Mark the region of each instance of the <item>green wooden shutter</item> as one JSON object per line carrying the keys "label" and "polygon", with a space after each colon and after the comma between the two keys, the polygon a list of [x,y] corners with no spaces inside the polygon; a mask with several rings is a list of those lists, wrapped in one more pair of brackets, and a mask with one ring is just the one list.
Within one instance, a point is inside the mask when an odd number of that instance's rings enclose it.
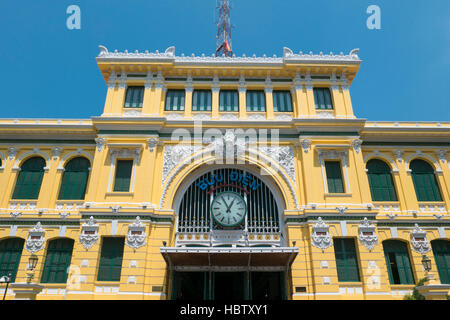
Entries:
{"label": "green wooden shutter", "polygon": [[274,91],[273,94],[273,99],[274,111],[277,112],[292,112],[292,99],[290,91]]}
{"label": "green wooden shutter", "polygon": [[446,240],[431,240],[432,248],[433,252],[438,271],[441,284],[450,284],[450,241]]}
{"label": "green wooden shutter", "polygon": [[331,98],[331,94],[329,88],[314,88],[313,91],[314,91],[315,105],[316,109],[322,109],[329,110],[333,109],[332,99]]}
{"label": "green wooden shutter", "polygon": [[389,275],[389,279],[391,284],[414,284],[414,279],[411,267],[408,250],[406,244],[401,241],[395,240],[385,240],[383,244],[386,262]]}
{"label": "green wooden shutter", "polygon": [[411,173],[417,197],[418,201],[442,201],[442,197],[440,191],[432,166],[426,162],[422,160],[417,159],[410,162]]}
{"label": "green wooden shutter", "polygon": [[339,282],[359,282],[360,278],[357,255],[356,250],[354,239],[346,238],[333,238],[334,245],[338,279]]}
{"label": "green wooden shutter", "polygon": [[142,86],[131,86],[127,88],[125,103],[125,108],[142,108],[144,92],[144,87]]}
{"label": "green wooden shutter", "polygon": [[167,91],[166,95],[165,110],[168,111],[182,111],[184,110],[185,102],[185,90],[176,90],[172,89]]}
{"label": "green wooden shutter", "polygon": [[116,166],[116,170],[114,187],[114,191],[121,192],[128,192],[129,190],[130,184],[133,165],[133,160],[117,160]]}
{"label": "green wooden shutter", "polygon": [[74,240],[70,239],[58,239],[49,241],[48,246],[45,262],[42,274],[41,283],[66,283],[67,281],[68,269],[70,265],[72,255]]}
{"label": "green wooden shutter", "polygon": [[210,90],[194,90],[192,98],[192,111],[211,111],[212,100],[212,95]]}
{"label": "green wooden shutter", "polygon": [[392,176],[390,170],[389,166],[384,162],[377,159],[372,159],[367,164],[368,176],[371,193],[373,201],[397,201],[397,197]]}
{"label": "green wooden shutter", "polygon": [[89,173],[90,162],[85,158],[81,157],[77,157],[69,161],[65,167],[65,170],[63,174],[58,200],[80,200],[84,199],[88,181]]}
{"label": "green wooden shutter", "polygon": [[327,179],[328,189],[328,193],[344,193],[344,187],[343,183],[341,166],[340,162],[336,161],[325,161],[325,166]]}
{"label": "green wooden shutter", "polygon": [[24,244],[24,239],[18,238],[11,238],[0,241],[0,277],[5,276],[11,275],[11,283],[15,282],[16,277],[19,265]]}
{"label": "green wooden shutter", "polygon": [[123,255],[124,245],[124,237],[104,237],[103,240],[101,252],[100,262],[97,279],[99,281],[120,281],[121,272]]}
{"label": "green wooden shutter", "polygon": [[246,100],[247,108],[246,106],[247,111],[263,112],[267,110],[266,109],[265,92],[262,90],[247,90],[246,95]]}
{"label": "green wooden shutter", "polygon": [[219,110],[222,112],[226,111],[233,112],[238,112],[239,110],[239,96],[237,91],[235,90],[221,90],[219,96]]}
{"label": "green wooden shutter", "polygon": [[44,168],[46,164],[44,159],[40,157],[34,157],[29,159],[22,164],[20,172],[19,172],[14,191],[12,198],[15,199],[38,199],[44,172]]}

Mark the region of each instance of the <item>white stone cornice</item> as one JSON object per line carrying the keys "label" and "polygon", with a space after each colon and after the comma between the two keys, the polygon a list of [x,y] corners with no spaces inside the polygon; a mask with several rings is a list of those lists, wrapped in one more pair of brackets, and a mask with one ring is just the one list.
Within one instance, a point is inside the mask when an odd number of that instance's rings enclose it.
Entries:
{"label": "white stone cornice", "polygon": [[343,53],[336,55],[331,52],[328,54],[314,54],[311,52],[307,54],[300,52],[297,54],[288,48],[284,48],[282,57],[264,55],[261,57],[252,56],[232,57],[221,56],[217,57],[215,55],[207,56],[204,53],[199,56],[191,55],[193,56],[175,56],[175,47],[169,47],[163,54],[158,51],[152,53],[147,51],[143,52],[136,51],[134,52],[129,52],[126,50],[122,52],[115,51],[110,53],[106,47],[100,46],[100,53],[97,58],[98,61],[122,61],[126,62],[139,61],[172,62],[178,64],[195,64],[199,63],[204,64],[236,64],[240,65],[271,64],[281,65],[285,63],[309,63],[332,64],[354,64],[359,65],[361,62],[358,55],[359,49],[352,50],[349,54],[345,55]]}

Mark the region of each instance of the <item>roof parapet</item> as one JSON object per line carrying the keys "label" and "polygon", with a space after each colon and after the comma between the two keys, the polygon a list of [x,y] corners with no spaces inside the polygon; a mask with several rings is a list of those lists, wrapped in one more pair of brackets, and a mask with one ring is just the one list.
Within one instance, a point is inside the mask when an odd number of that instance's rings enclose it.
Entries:
{"label": "roof parapet", "polygon": [[210,57],[203,54],[196,56],[193,54],[190,56],[181,55],[176,57],[174,46],[167,48],[164,53],[160,53],[157,49],[154,53],[147,50],[144,53],[137,50],[133,52],[126,50],[122,52],[115,51],[110,53],[105,46],[99,46],[101,52],[97,57],[97,61],[146,61],[150,62],[163,60],[168,62],[181,63],[231,63],[273,63],[277,64],[294,63],[311,63],[330,64],[334,63],[343,64],[359,64],[362,62],[358,55],[359,49],[353,49],[349,54],[345,55],[341,52],[338,56],[332,53],[326,54],[321,53],[319,54],[313,54],[312,52],[305,54],[300,51],[297,55],[289,48],[283,47],[283,57],[278,57],[274,54],[271,58],[265,55],[261,57],[254,55],[247,57],[244,53],[240,58],[234,55],[231,57],[222,56],[216,57],[213,53]]}

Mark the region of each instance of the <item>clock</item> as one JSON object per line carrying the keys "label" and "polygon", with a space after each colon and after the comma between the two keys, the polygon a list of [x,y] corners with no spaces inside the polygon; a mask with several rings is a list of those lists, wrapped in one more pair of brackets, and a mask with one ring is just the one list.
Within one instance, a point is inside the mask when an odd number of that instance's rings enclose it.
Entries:
{"label": "clock", "polygon": [[231,227],[239,225],[244,220],[247,208],[245,201],[243,197],[237,193],[228,191],[217,194],[212,201],[211,210],[212,216],[215,222],[224,227]]}

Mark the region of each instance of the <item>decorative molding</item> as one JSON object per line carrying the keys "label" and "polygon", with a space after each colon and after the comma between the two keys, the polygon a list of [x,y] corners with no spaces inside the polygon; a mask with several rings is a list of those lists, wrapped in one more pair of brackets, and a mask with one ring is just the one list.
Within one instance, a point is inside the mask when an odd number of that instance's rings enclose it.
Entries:
{"label": "decorative molding", "polygon": [[250,113],[252,114],[248,114],[248,120],[253,121],[261,121],[266,120],[265,112],[264,114],[258,113]]}
{"label": "decorative molding", "polygon": [[313,229],[312,236],[312,245],[321,249],[324,250],[331,246],[332,246],[332,241],[331,236],[329,232],[329,225],[325,224],[321,217],[319,217],[317,223],[311,228]]}
{"label": "decorative molding", "polygon": [[283,113],[284,114],[276,114],[275,116],[275,120],[286,121],[292,121],[292,115]]}
{"label": "decorative molding", "polygon": [[274,160],[284,169],[292,181],[296,184],[296,179],[295,160],[293,148],[290,146],[277,146],[265,147],[259,146],[258,150]]}
{"label": "decorative molding", "polygon": [[98,151],[101,152],[106,143],[106,139],[104,138],[98,137],[100,138],[95,138],[95,140],[97,148]]}
{"label": "decorative molding", "polygon": [[326,193],[328,193],[328,185],[326,177],[325,165],[324,160],[332,159],[340,159],[343,164],[343,168],[344,178],[346,193],[349,194],[351,193],[350,182],[348,172],[348,149],[342,150],[328,149],[324,149],[316,148],[317,151],[322,172],[322,176],[324,191]]}
{"label": "decorative molding", "polygon": [[52,150],[53,155],[53,159],[55,160],[60,157],[61,154],[63,150],[63,148],[59,147],[54,147]]}
{"label": "decorative molding", "polygon": [[173,46],[166,49],[163,53],[158,51],[152,52],[147,51],[143,52],[136,51],[132,52],[125,51],[121,52],[116,51],[111,52],[104,46],[99,46],[100,50],[97,60],[101,61],[116,60],[123,60],[128,61],[139,60],[137,61],[146,60],[162,62],[171,62],[184,64],[186,63],[233,64],[267,64],[302,63],[310,63],[333,64],[337,63],[344,64],[360,64],[361,61],[358,55],[359,49],[353,49],[346,55],[342,52],[338,55],[331,52],[327,54],[320,53],[315,55],[311,52],[304,54],[303,52],[295,53],[289,48],[283,48],[283,57],[278,57],[275,55],[269,57],[265,54],[261,57],[251,56],[247,57],[245,54],[241,57],[231,56],[233,57],[221,56],[216,57],[213,53],[210,57],[203,54],[196,56],[193,54],[190,56],[180,55],[182,56],[175,56],[175,47]]}
{"label": "decorative molding", "polygon": [[180,163],[185,159],[200,150],[202,146],[195,146],[178,144],[176,145],[166,145],[164,149],[164,156],[162,173],[161,186],[163,186],[168,177],[170,172]]}
{"label": "decorative molding", "polygon": [[22,212],[13,211],[11,212],[10,213],[11,217],[15,219],[19,218],[22,214]]}
{"label": "decorative molding", "polygon": [[423,158],[427,159],[433,163],[434,165],[435,172],[440,173],[442,172],[442,170],[438,162],[432,157],[428,154],[424,153],[420,150],[417,150],[416,153],[413,154],[408,157],[405,161],[405,168],[407,172],[411,172],[409,168],[409,164],[413,159],[418,158]]}
{"label": "decorative molding", "polygon": [[141,151],[141,146],[131,147],[126,147],[116,146],[110,145],[110,149],[111,163],[114,163],[113,159],[120,158],[130,158],[139,159]]}
{"label": "decorative molding", "polygon": [[378,238],[376,233],[375,232],[376,227],[370,223],[366,217],[365,217],[363,221],[360,223],[359,228],[359,235],[358,237],[361,243],[370,251],[372,250],[377,243],[378,242]]}
{"label": "decorative molding", "polygon": [[316,111],[316,118],[323,119],[333,119],[335,118],[334,111]]}
{"label": "decorative molding", "polygon": [[437,155],[439,160],[442,162],[445,162],[446,160],[446,150],[440,150],[436,152]]}
{"label": "decorative molding", "polygon": [[[364,163],[366,163],[372,158],[377,158],[381,160],[386,161],[389,163],[390,163],[392,173],[398,173],[399,170],[394,160],[389,156],[385,154],[378,151],[379,150],[373,150],[375,151],[371,153],[366,155],[364,158]],[[397,159],[400,163],[402,160],[399,160],[397,153],[396,155]],[[396,152],[399,151],[403,152],[402,150],[396,150]]]}
{"label": "decorative molding", "polygon": [[359,154],[361,150],[362,140],[360,139],[355,139],[352,141],[352,145],[357,154]]}
{"label": "decorative molding", "polygon": [[145,245],[147,236],[145,232],[145,224],[142,223],[139,216],[137,216],[135,221],[131,224],[130,223],[129,228],[127,236],[127,245],[134,249],[135,250]]}
{"label": "decorative molding", "polygon": [[19,165],[23,159],[24,159],[31,155],[39,155],[43,156],[46,161],[46,167],[43,168],[45,172],[48,172],[50,168],[50,158],[47,154],[36,147],[31,151],[25,153],[18,157],[12,169],[13,170],[20,171],[20,167]]}
{"label": "decorative molding", "polygon": [[[166,200],[166,193],[174,178],[183,168],[199,159],[203,159],[206,153],[210,155],[212,150],[223,150],[224,140],[235,146],[238,145],[235,149],[234,156],[241,160],[239,149],[241,151],[244,145],[242,139],[237,139],[237,141],[232,141],[230,133],[225,140],[223,137],[215,140],[206,148],[204,148],[200,153],[196,153],[203,147],[197,146],[184,145],[166,146],[164,156],[163,173],[161,183],[163,189],[159,207],[162,208],[164,203]],[[297,208],[299,208],[299,204],[294,185],[289,177],[284,170],[278,170],[282,178],[287,185]],[[280,165],[276,161],[264,154],[250,148],[247,150],[249,154],[258,157],[256,158],[269,164],[275,162],[274,165]]]}
{"label": "decorative molding", "polygon": [[338,214],[342,215],[346,213],[348,209],[347,207],[339,206],[341,207],[336,207],[336,209],[338,213]]}
{"label": "decorative molding", "polygon": [[202,121],[210,120],[211,118],[210,114],[204,113],[197,113],[193,114],[193,120]]}
{"label": "decorative molding", "polygon": [[300,142],[303,149],[305,153],[308,153],[309,150],[312,142],[310,139],[302,139]]}
{"label": "decorative molding", "polygon": [[239,120],[239,118],[237,114],[228,113],[226,114],[221,114],[220,116],[220,120],[229,121],[234,121]]}
{"label": "decorative molding", "polygon": [[98,232],[99,226],[95,221],[92,215],[87,222],[82,225],[82,228],[81,233],[79,237],[81,243],[86,250],[88,250],[99,240],[99,236]]}
{"label": "decorative molding", "polygon": [[419,224],[415,224],[415,226],[411,233],[411,241],[412,249],[417,252],[423,255],[431,250],[430,244],[427,238],[426,237],[426,231],[424,231],[417,225]]}
{"label": "decorative molding", "polygon": [[182,113],[166,113],[165,117],[166,117],[167,120],[182,120],[184,116]]}
{"label": "decorative molding", "polygon": [[348,164],[348,150],[344,150],[340,151],[332,149],[333,150],[317,149],[317,150],[319,157],[319,161],[321,162],[324,160],[333,159],[331,160],[337,159],[341,159],[346,167]]}
{"label": "decorative molding", "polygon": [[124,110],[123,115],[125,117],[137,117],[142,116],[142,111],[140,110]]}
{"label": "decorative molding", "polygon": [[157,138],[159,137],[152,137],[147,139],[148,149],[149,147],[150,152],[153,152],[157,145],[160,145],[162,142]]}
{"label": "decorative molding", "polygon": [[29,252],[34,253],[35,253],[43,249],[45,240],[45,236],[44,238],[45,233],[44,229],[42,227],[40,222],[37,222],[36,226],[35,226],[30,230],[29,231],[29,235],[26,242],[25,247]]}
{"label": "decorative molding", "polygon": [[8,156],[9,160],[11,160],[15,158],[19,150],[18,148],[14,147],[9,147],[8,150]]}
{"label": "decorative molding", "polygon": [[394,154],[398,162],[402,162],[403,160],[404,151],[399,149],[400,150],[396,150],[395,149]]}
{"label": "decorative molding", "polygon": [[80,156],[82,155],[89,159],[91,166],[92,166],[94,161],[94,157],[89,153],[85,151],[81,148],[76,149],[78,150],[69,153],[64,156],[59,162],[57,170],[63,171],[65,168],[65,164],[67,160],[72,158],[75,156]]}
{"label": "decorative molding", "polygon": [[113,205],[115,206],[111,206],[110,208],[112,212],[112,213],[117,214],[120,210],[122,207],[117,205]]}

